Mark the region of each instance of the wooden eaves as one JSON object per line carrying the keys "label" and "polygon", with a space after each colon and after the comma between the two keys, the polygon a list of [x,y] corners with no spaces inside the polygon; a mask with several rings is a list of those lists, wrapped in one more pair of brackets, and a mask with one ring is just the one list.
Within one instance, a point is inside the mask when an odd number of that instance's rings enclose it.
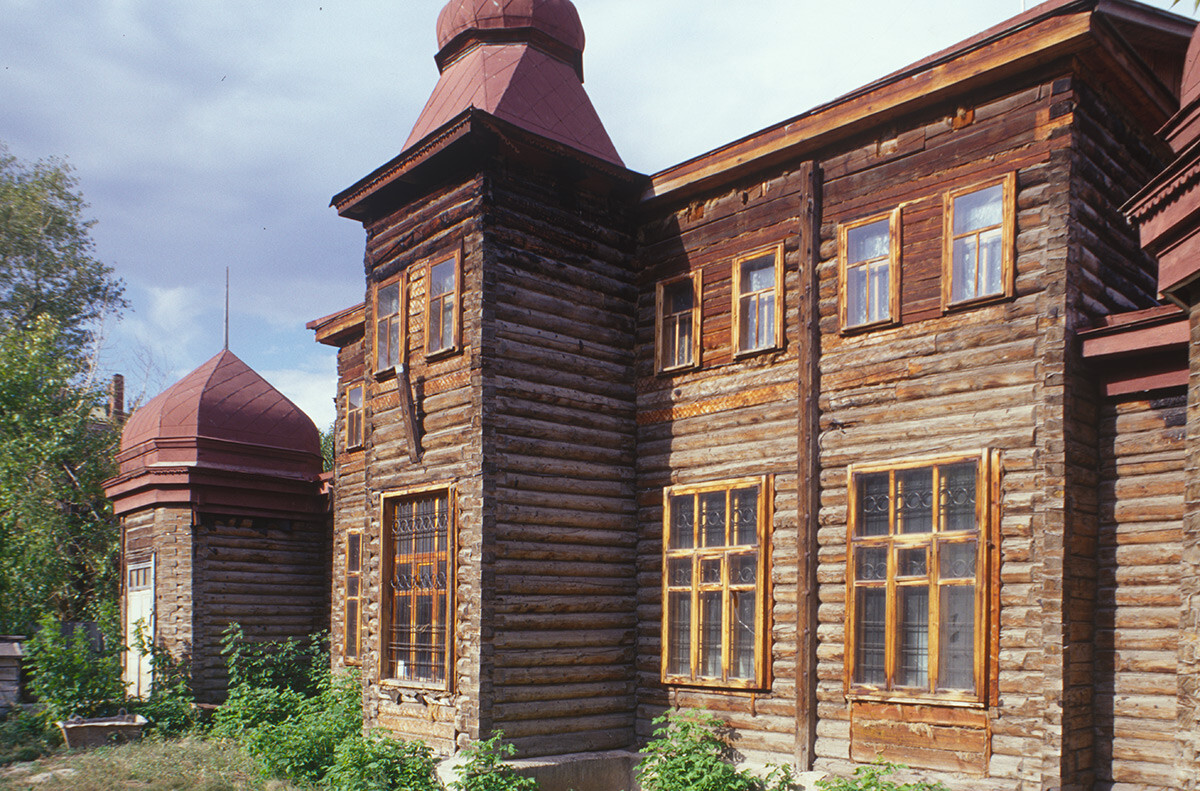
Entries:
{"label": "wooden eaves", "polygon": [[1195,22],[1168,12],[1149,13],[1123,0],[1051,0],[965,41],[823,105],[653,175],[642,201],[655,202],[670,198],[683,200],[711,186],[805,157],[837,139],[843,139],[898,117],[1063,58],[1097,50],[1104,75],[1130,94],[1139,97],[1149,128],[1157,128],[1173,113],[1177,101],[1172,88],[1165,85],[1126,40],[1126,33],[1137,28],[1156,40],[1174,40],[1182,51]]}
{"label": "wooden eaves", "polygon": [[1189,327],[1186,313],[1174,305],[1161,305],[1154,308],[1109,316],[1103,326],[1078,332],[1082,354],[1097,375],[1104,395],[1111,397],[1186,385],[1188,380],[1188,351]]}

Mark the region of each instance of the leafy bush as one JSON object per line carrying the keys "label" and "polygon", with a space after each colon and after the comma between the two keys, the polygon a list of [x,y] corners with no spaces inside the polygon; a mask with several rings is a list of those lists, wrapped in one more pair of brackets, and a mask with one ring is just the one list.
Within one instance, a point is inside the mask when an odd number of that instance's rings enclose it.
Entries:
{"label": "leafy bush", "polygon": [[458,779],[449,786],[454,791],[537,791],[538,783],[532,778],[520,776],[511,766],[504,765],[503,761],[517,751],[513,745],[502,742],[502,732],[498,732],[489,739],[473,743],[462,751],[466,760],[459,770]]}
{"label": "leafy bush", "polygon": [[876,760],[874,764],[857,766],[851,778],[825,778],[817,781],[817,785],[824,791],[946,791],[946,787],[940,782],[931,783],[923,781],[908,783],[900,783],[888,778],[905,766]]}
{"label": "leafy bush", "polygon": [[0,766],[16,762],[31,761],[50,753],[62,742],[58,730],[43,719],[16,708],[0,724]]}
{"label": "leafy bush", "polygon": [[174,658],[166,649],[153,643],[147,636],[143,622],[138,622],[136,636],[139,651],[144,655],[149,654],[152,672],[151,694],[144,700],[130,700],[128,707],[129,711],[144,715],[149,722],[147,732],[168,736],[184,733],[196,724],[196,709],[190,684],[191,680],[187,667]]}
{"label": "leafy bush", "polygon": [[293,715],[278,723],[264,723],[246,730],[242,737],[243,743],[268,774],[306,782],[319,782],[334,763],[334,755],[339,745],[348,738],[362,738],[361,693],[357,674],[347,673],[333,680],[328,673],[317,696],[302,699]]}
{"label": "leafy bush", "polygon": [[747,770],[738,770],[731,761],[731,751],[720,735],[720,721],[705,712],[669,712],[655,719],[654,723],[660,726],[654,731],[655,739],[648,743],[636,771],[642,791],[785,791],[793,787],[790,770],[786,767],[774,767],[766,779],[757,778]]}
{"label": "leafy bush", "polygon": [[437,760],[427,746],[418,742],[403,742],[380,735],[373,734],[344,739],[336,748],[332,764],[324,779],[326,784],[339,791],[441,791],[435,773]]}
{"label": "leafy bush", "polygon": [[125,694],[121,673],[119,642],[110,634],[104,634],[103,648],[94,648],[85,630],[76,627],[70,636],[50,615],[43,617],[33,638],[25,644],[30,672],[30,690],[42,705],[43,716],[49,721],[64,720],[76,715],[86,718],[114,714],[124,703]]}
{"label": "leafy bush", "polygon": [[316,695],[329,666],[329,659],[324,635],[315,635],[304,641],[295,640],[252,642],[248,641],[241,626],[232,622],[225,630],[222,637],[222,653],[226,660],[229,680],[229,688],[247,687],[295,690],[306,696]]}

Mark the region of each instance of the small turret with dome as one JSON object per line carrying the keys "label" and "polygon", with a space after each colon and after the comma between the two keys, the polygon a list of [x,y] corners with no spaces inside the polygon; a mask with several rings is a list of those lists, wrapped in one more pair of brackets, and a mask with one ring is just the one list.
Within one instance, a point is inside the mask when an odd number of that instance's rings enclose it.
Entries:
{"label": "small turret with dome", "polygon": [[403,147],[408,150],[469,108],[480,109],[521,128],[617,165],[624,165],[583,87],[582,54],[586,40],[578,12],[570,0],[450,0],[439,16],[437,26],[439,52],[435,58],[442,76]]}

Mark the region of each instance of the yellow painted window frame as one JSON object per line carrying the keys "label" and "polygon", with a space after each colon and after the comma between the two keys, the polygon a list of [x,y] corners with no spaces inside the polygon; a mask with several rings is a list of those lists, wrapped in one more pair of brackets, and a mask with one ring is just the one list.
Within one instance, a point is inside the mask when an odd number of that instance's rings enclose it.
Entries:
{"label": "yellow painted window frame", "polygon": [[[900,321],[900,298],[902,242],[901,207],[897,206],[891,211],[840,224],[838,231],[839,263],[839,312],[840,326],[843,332],[855,332],[894,324]],[[888,316],[855,324],[849,324],[849,276],[852,269],[869,267],[884,261],[888,264]],[[888,223],[889,240],[887,256],[849,262],[849,234],[855,229],[876,223],[886,219]],[[870,290],[870,280],[868,275],[867,284],[867,300]]]}
{"label": "yellow painted window frame", "polygon": [[[698,368],[701,364],[702,310],[702,274],[700,269],[687,274],[659,281],[656,285],[655,342],[655,371],[661,373]],[[690,314],[692,332],[690,348],[691,360],[686,362],[667,364],[666,357],[669,349],[678,348],[676,337],[679,319],[685,312],[667,313],[666,298],[668,289],[681,282],[690,282],[692,290],[693,302]],[[671,323],[672,332],[668,332],[668,323]]]}
{"label": "yellow painted window frame", "polygon": [[[965,453],[906,458],[887,462],[849,465],[847,475],[846,596],[844,678],[845,694],[849,700],[923,703],[981,708],[990,703],[996,706],[996,680],[998,673],[999,602],[998,597],[999,550],[996,536],[999,524],[1001,463],[999,451],[984,449]],[[939,580],[938,558],[932,548],[946,533],[937,529],[942,517],[940,508],[933,508],[934,527],[930,532],[906,534],[899,531],[895,509],[890,507],[887,536],[855,537],[859,517],[860,477],[877,473],[889,473],[889,497],[895,497],[897,473],[930,467],[935,469],[968,463],[976,464],[976,550],[973,649],[973,691],[937,690],[940,634],[938,618],[940,606],[934,606],[941,585],[950,585]],[[898,687],[895,683],[899,650],[899,627],[896,613],[898,580],[898,550],[925,546],[932,547],[927,554],[930,613],[927,648],[928,688]],[[885,649],[885,684],[881,686],[855,681],[857,650],[857,552],[864,547],[887,547]],[[959,531],[948,538],[952,539],[971,534],[967,531]],[[938,473],[934,471],[934,486],[937,491]]]}
{"label": "yellow painted window frame", "polygon": [[[773,513],[773,476],[765,475],[690,485],[678,485],[664,488],[661,581],[661,619],[660,678],[664,684],[732,689],[765,689],[769,687],[770,578],[771,528]],[[671,549],[671,501],[672,497],[692,495],[699,503],[699,494],[726,491],[727,526],[729,530],[729,492],[749,488],[757,489],[756,535],[758,552],[755,589],[755,610],[754,679],[730,679],[732,619],[728,563],[722,563],[722,678],[699,676],[700,626],[699,595],[703,586],[699,572],[700,560],[706,558],[724,557],[732,547]],[[691,588],[689,638],[689,675],[669,673],[670,618],[669,593],[673,590],[682,591]],[[671,559],[692,559],[691,581],[685,586],[672,585],[668,570]],[[700,529],[696,519],[695,530]]]}
{"label": "yellow painted window frame", "polygon": [[[783,348],[783,323],[784,247],[782,243],[761,247],[734,258],[732,269],[732,311],[731,331],[733,353],[735,358],[757,354]],[[770,290],[773,298],[773,338],[771,344],[743,349],[743,340],[741,330],[742,304],[745,299],[756,297],[767,293],[767,289],[746,293],[741,292],[742,266],[747,262],[767,256],[774,255],[774,275],[773,284]]]}
{"label": "yellow painted window frame", "polygon": [[[435,358],[456,353],[461,347],[461,327],[462,267],[460,250],[433,257],[425,261],[424,268],[425,307],[424,312],[425,344],[425,354],[427,358]],[[433,336],[434,304],[435,299],[443,308],[448,302],[451,315],[451,328],[449,342],[434,349],[431,345]],[[435,296],[432,292],[432,268],[453,260],[454,282],[454,290]],[[440,308],[437,317],[442,315]]]}
{"label": "yellow painted window frame", "polygon": [[[357,382],[346,386],[345,391],[344,439],[344,450],[350,451],[362,448],[365,443],[365,401],[366,387],[364,382]],[[352,393],[356,390],[358,391],[358,407],[353,406]]]}
{"label": "yellow painted window frame", "polygon": [[[372,330],[370,334],[371,358],[375,374],[390,374],[399,366],[404,365],[407,359],[407,283],[403,272],[379,282],[372,291]],[[380,316],[379,295],[381,291],[394,285],[398,287],[397,312]],[[395,364],[384,362],[381,358],[381,354],[384,350],[380,343],[381,331],[385,327],[389,343],[394,340],[397,344]]]}
{"label": "yellow painted window frame", "polygon": [[[456,488],[451,482],[393,490],[381,494],[379,506],[380,544],[383,552],[380,588],[382,601],[379,634],[379,653],[378,671],[381,684],[388,686],[448,691],[453,689],[456,571],[455,567],[458,514]],[[444,556],[446,567],[445,589],[434,601],[440,604],[440,612],[443,620],[442,649],[443,660],[442,678],[434,680],[395,676],[390,673],[393,664],[391,635],[396,595],[393,580],[395,575],[396,551],[393,536],[390,531],[391,516],[398,504],[441,495],[445,497],[447,505],[445,550],[437,552],[437,556]]]}
{"label": "yellow painted window frame", "polygon": [[[1016,214],[1016,193],[1017,189],[1016,172],[1010,172],[1001,176],[946,192],[943,199],[942,304],[943,312],[978,306],[1011,298],[1015,292]],[[956,239],[973,235],[977,237],[982,233],[999,227],[1001,231],[1001,288],[998,292],[979,295],[957,301],[953,299],[954,290],[953,275],[954,266],[953,249]],[[1000,226],[988,226],[955,236],[953,232],[954,224],[954,202],[957,198],[993,187],[1002,185],[1002,218]]]}
{"label": "yellow painted window frame", "polygon": [[[346,664],[355,665],[361,664],[363,587],[362,560],[364,551],[363,534],[361,530],[347,531],[345,547],[344,599],[343,606],[343,660]],[[352,617],[357,620],[353,641],[351,641],[349,629]],[[353,563],[354,555],[350,548],[356,539],[358,545],[357,564]],[[353,617],[350,612],[352,602],[356,611]]]}

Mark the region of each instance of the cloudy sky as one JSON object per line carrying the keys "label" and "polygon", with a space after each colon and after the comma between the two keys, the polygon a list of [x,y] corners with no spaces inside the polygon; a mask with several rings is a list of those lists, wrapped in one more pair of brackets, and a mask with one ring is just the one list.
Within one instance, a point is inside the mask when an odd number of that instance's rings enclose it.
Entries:
{"label": "cloudy sky", "polygon": [[[127,375],[130,398],[152,396],[221,349],[225,267],[231,269],[231,349],[324,426],[333,421],[334,351],[316,344],[303,324],[363,299],[363,231],[328,208],[330,197],[397,154],[436,81],[434,25],[442,0],[0,0],[0,140],[24,161],[62,155],[74,166],[93,218],[97,255],[125,279],[132,310],[106,332],[105,366]],[[575,0],[589,38],[585,57],[586,88],[626,165],[649,174],[822,103],[1022,11],[1022,0],[740,0]],[[1191,0],[1175,8],[1190,15]]]}

